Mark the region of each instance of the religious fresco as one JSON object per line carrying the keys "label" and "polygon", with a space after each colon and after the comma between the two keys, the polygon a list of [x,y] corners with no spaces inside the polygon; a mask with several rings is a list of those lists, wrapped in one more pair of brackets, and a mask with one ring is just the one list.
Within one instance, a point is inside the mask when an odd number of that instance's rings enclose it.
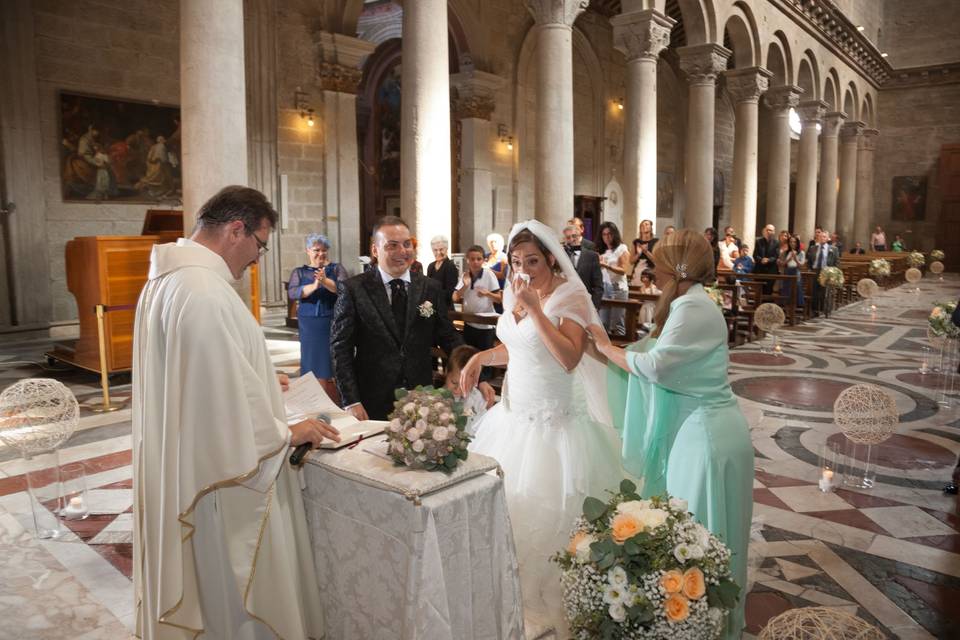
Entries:
{"label": "religious fresco", "polygon": [[674,189],[674,185],[673,174],[669,172],[657,172],[656,211],[657,217],[668,218],[673,217]]}
{"label": "religious fresco", "polygon": [[892,220],[905,221],[923,221],[925,216],[927,180],[926,176],[899,176],[892,179]]}
{"label": "religious fresco", "polygon": [[180,109],[175,107],[60,92],[61,185],[63,201],[84,202],[125,202],[129,203],[176,202],[182,198]]}
{"label": "religious fresco", "polygon": [[[401,80],[401,68],[398,63],[385,76],[377,91],[376,106],[380,127],[380,154],[379,158],[380,178],[380,188],[384,191],[400,191],[400,180]],[[388,209],[388,214],[393,212]]]}

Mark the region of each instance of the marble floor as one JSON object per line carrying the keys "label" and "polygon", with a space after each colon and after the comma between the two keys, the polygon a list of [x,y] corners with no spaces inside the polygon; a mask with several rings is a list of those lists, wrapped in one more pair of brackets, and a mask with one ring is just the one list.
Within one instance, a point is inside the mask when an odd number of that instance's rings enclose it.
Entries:
{"label": "marble floor", "polygon": [[[917,288],[899,287],[880,296],[874,312],[859,302],[824,318],[782,331],[783,356],[765,354],[763,341],[732,350],[730,380],[750,423],[756,455],[755,503],[745,639],[755,636],[772,616],[791,608],[818,605],[842,608],[871,622],[892,638],[960,638],[960,520],[957,497],[943,495],[939,489],[949,479],[960,452],[960,382],[934,370],[939,363],[937,348],[927,353],[926,317],[934,300],[958,299],[960,279],[948,275],[944,282],[927,279]],[[25,475],[32,468],[12,451],[0,449],[0,639],[112,639],[129,637],[132,631],[130,412],[97,413],[92,410],[100,400],[99,380],[91,374],[48,364],[43,355],[52,343],[48,337],[0,334],[0,389],[23,377],[55,377],[69,386],[81,403],[81,426],[60,452],[60,464],[78,462],[84,464],[93,512],[86,520],[64,522],[64,533],[56,540],[37,540]],[[866,491],[841,484],[828,494],[818,490],[818,455],[825,443],[845,453],[842,463],[865,453],[848,451],[832,417],[832,404],[845,387],[862,382],[875,383],[894,394],[901,417],[896,434],[873,450],[877,484]],[[295,372],[299,355],[295,333],[283,327],[281,316],[268,315],[265,332],[277,367]],[[130,396],[129,376],[118,375],[111,380],[115,400],[122,402]],[[925,356],[930,372],[918,372]]]}

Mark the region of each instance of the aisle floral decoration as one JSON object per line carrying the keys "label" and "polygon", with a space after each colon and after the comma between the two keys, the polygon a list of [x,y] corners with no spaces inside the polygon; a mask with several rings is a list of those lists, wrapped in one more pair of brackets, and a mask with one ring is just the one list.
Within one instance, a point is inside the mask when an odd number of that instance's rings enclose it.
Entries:
{"label": "aisle floral decoration", "polygon": [[951,317],[957,305],[956,302],[950,301],[944,302],[935,302],[928,319],[930,332],[939,337],[956,338],[960,338],[960,328],[952,322]]}
{"label": "aisle floral decoration", "polygon": [[718,307],[723,308],[724,302],[724,294],[722,290],[716,286],[709,286],[704,288],[704,290],[711,299],[716,303]]}
{"label": "aisle floral decoration", "polygon": [[930,257],[931,261],[943,261],[945,257],[945,253],[941,250],[935,249],[930,252]]}
{"label": "aisle floral decoration", "polygon": [[917,268],[921,267],[925,264],[926,260],[925,256],[921,252],[917,251],[912,251],[907,257],[906,261],[908,266]]}
{"label": "aisle floral decoration", "polygon": [[881,277],[888,277],[891,272],[891,266],[888,260],[882,259],[874,259],[870,261],[869,271],[870,275]]}
{"label": "aisle floral decoration", "polygon": [[827,287],[838,288],[843,286],[845,279],[841,268],[828,266],[821,269],[819,276],[819,282],[821,286]]}
{"label": "aisle floral decoration", "polygon": [[467,446],[471,439],[466,430],[467,419],[461,403],[456,401],[450,390],[419,386],[412,390],[396,389],[394,410],[389,416],[390,421],[386,431],[389,454],[397,465],[426,470],[452,472],[461,460],[466,460],[468,456]]}
{"label": "aisle floral decoration", "polygon": [[741,591],[730,575],[730,550],[687,512],[687,501],[667,496],[640,499],[633,482],[624,480],[608,502],[590,496],[584,501],[583,514],[575,523],[568,548],[555,554],[552,560],[561,566],[564,608],[573,637],[579,640],[626,640],[639,639],[702,640],[720,637],[727,614],[737,603]]}

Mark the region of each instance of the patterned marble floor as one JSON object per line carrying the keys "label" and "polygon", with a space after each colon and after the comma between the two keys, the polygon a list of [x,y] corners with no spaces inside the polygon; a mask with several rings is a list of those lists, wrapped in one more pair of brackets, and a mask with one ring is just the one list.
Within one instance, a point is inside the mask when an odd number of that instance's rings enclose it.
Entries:
{"label": "patterned marble floor", "polygon": [[[862,304],[851,305],[829,318],[786,329],[782,334],[783,356],[765,354],[759,342],[732,351],[730,380],[750,423],[756,454],[755,506],[745,638],[753,638],[772,616],[794,607],[826,605],[854,613],[883,629],[890,638],[960,638],[960,518],[957,499],[940,493],[960,453],[960,385],[944,392],[945,375],[918,372],[927,345],[925,318],[934,300],[958,299],[960,279],[949,275],[945,282],[923,281],[919,292],[905,286],[882,295],[873,313]],[[66,533],[58,540],[36,540],[24,473],[31,467],[9,450],[0,450],[0,639],[109,639],[129,637],[132,630],[130,409],[104,414],[90,410],[100,400],[98,380],[89,373],[50,367],[42,357],[52,340],[21,335],[0,336],[0,388],[26,376],[56,377],[69,386],[82,403],[80,428],[61,451],[61,463],[81,462],[85,465],[94,513],[87,520],[68,522]],[[859,382],[877,383],[895,395],[902,423],[893,437],[875,449],[877,485],[867,491],[843,486],[828,494],[818,491],[818,453],[825,442],[843,448],[843,437],[832,422],[832,405],[840,391]],[[299,355],[295,333],[282,327],[282,317],[268,316],[265,330],[275,362],[284,370],[295,371]],[[120,401],[129,396],[129,376],[114,376],[112,389]],[[930,366],[938,364],[935,352],[926,354]]]}

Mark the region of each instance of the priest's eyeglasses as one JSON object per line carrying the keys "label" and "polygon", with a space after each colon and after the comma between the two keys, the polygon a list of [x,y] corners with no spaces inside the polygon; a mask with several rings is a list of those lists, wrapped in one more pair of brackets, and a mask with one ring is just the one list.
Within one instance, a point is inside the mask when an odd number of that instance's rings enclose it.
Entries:
{"label": "priest's eyeglasses", "polygon": [[258,257],[262,257],[266,253],[270,250],[269,249],[267,242],[262,240],[254,233],[250,235],[252,235],[257,243],[258,247]]}

